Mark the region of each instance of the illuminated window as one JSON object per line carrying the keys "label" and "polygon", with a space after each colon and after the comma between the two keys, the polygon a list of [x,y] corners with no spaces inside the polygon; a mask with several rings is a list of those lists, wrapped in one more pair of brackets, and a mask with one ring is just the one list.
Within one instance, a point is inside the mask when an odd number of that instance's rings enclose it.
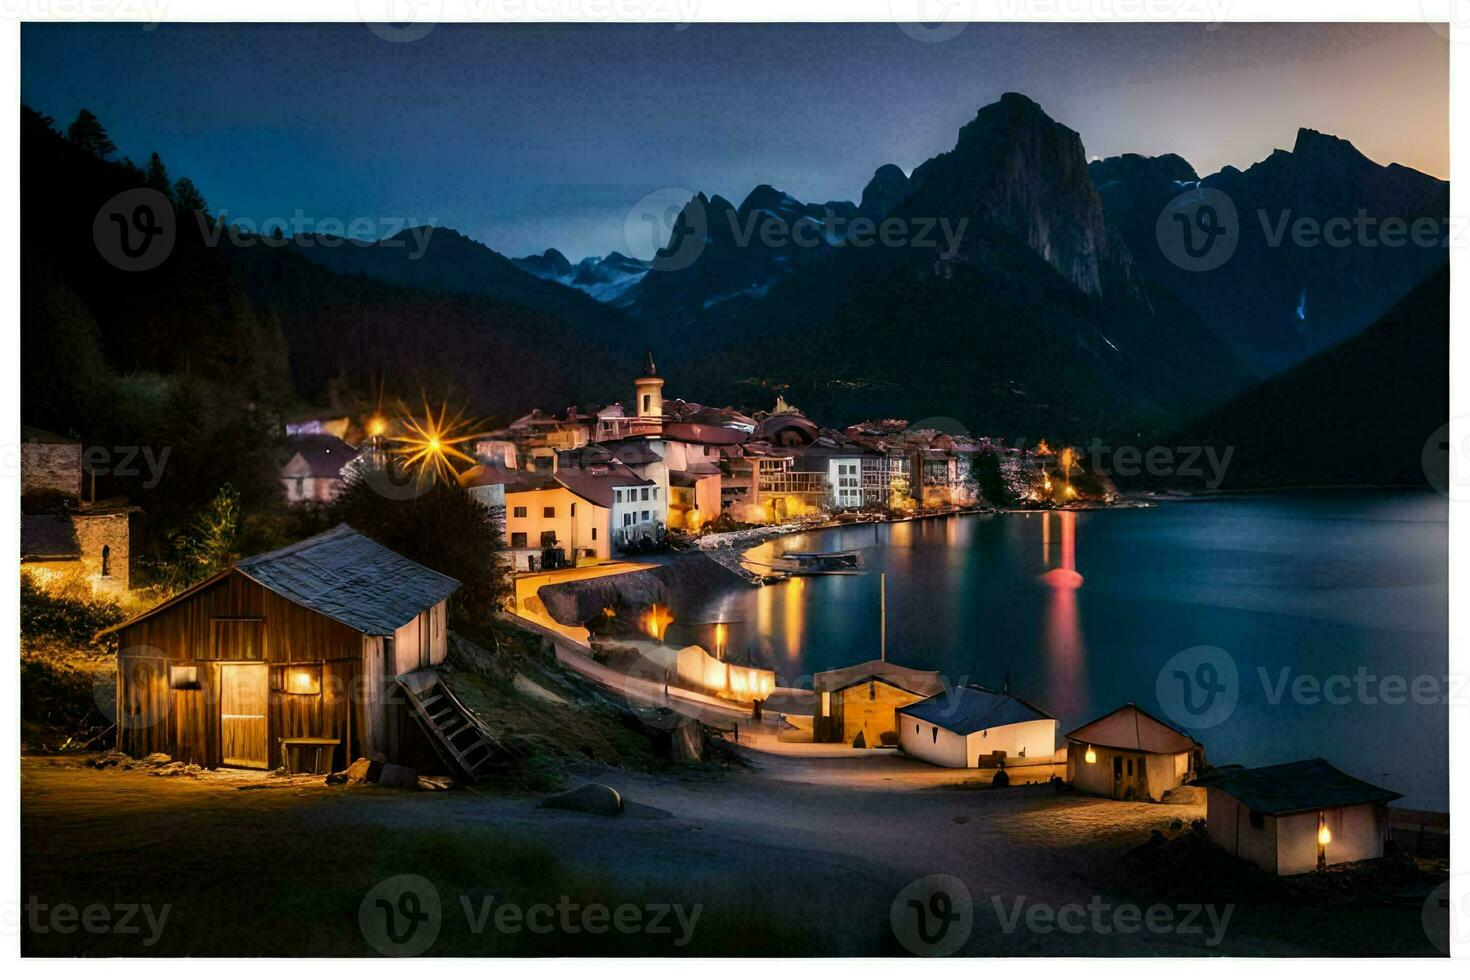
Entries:
{"label": "illuminated window", "polygon": [[171,689],[180,690],[199,690],[198,666],[185,666],[171,665],[169,672],[169,685]]}
{"label": "illuminated window", "polygon": [[286,691],[290,694],[313,695],[319,694],[321,689],[321,669],[319,665],[295,665],[286,667]]}
{"label": "illuminated window", "polygon": [[829,716],[831,712],[831,696],[830,691],[821,691],[821,712],[823,716]]}

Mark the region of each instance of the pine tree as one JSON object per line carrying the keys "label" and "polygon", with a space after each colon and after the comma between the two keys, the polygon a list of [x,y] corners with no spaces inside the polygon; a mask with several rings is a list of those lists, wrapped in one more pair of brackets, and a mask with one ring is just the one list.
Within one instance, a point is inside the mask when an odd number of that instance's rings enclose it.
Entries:
{"label": "pine tree", "polygon": [[202,213],[207,214],[208,206],[206,201],[197,187],[188,177],[180,177],[174,185],[174,194],[177,205],[182,209],[188,212]]}
{"label": "pine tree", "polygon": [[172,199],[172,185],[167,173],[166,168],[158,153],[154,151],[150,156],[145,172],[145,185],[164,194]]}
{"label": "pine tree", "polygon": [[83,108],[68,129],[67,136],[70,141],[90,153],[104,159],[116,152],[117,148],[98,119],[90,110]]}

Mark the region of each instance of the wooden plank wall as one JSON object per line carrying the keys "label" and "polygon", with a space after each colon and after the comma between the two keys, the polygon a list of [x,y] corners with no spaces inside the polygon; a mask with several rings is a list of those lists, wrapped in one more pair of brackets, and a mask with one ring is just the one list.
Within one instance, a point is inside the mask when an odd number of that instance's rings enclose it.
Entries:
{"label": "wooden plank wall", "polygon": [[[328,737],[346,740],[350,728],[352,744],[337,748],[336,767],[364,753],[363,636],[351,628],[276,595],[235,571],[215,584],[119,633],[119,742],[123,750],[136,757],[164,751],[176,759],[209,767],[220,766],[218,661],[264,661],[270,664],[269,766],[281,765],[280,737]],[[291,664],[319,665],[321,681],[319,694],[291,694],[286,692],[286,671]],[[169,689],[169,666],[197,666],[198,689]]]}

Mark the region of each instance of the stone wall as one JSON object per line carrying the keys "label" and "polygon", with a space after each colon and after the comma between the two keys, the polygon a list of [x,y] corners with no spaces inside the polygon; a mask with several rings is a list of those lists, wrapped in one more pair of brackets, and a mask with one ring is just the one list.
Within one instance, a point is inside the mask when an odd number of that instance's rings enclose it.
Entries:
{"label": "stone wall", "polygon": [[80,567],[81,574],[97,593],[125,592],[130,588],[131,570],[131,547],[134,510],[114,510],[94,513],[79,510],[70,515],[81,552]]}
{"label": "stone wall", "polygon": [[26,442],[21,444],[21,460],[22,494],[58,492],[73,498],[80,498],[82,485],[81,444],[66,443]]}

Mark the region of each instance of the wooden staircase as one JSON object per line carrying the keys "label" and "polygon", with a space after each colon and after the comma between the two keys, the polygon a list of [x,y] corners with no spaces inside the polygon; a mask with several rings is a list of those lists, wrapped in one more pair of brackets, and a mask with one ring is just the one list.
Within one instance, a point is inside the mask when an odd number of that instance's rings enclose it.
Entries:
{"label": "wooden staircase", "polygon": [[424,668],[399,677],[398,684],[404,693],[412,714],[419,723],[439,757],[460,780],[472,783],[507,768],[510,761],[497,740],[482,728],[471,711],[461,703],[432,668]]}

